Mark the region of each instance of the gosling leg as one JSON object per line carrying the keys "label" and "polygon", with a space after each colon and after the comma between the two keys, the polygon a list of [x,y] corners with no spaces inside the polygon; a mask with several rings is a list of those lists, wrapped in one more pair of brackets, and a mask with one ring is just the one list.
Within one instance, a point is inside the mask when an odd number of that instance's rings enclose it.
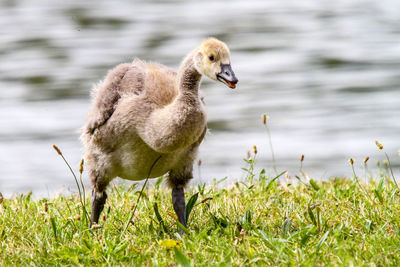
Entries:
{"label": "gosling leg", "polygon": [[105,203],[107,198],[107,196],[106,192],[98,193],[94,191],[96,190],[92,190],[92,210],[91,215],[90,226],[91,228],[93,224],[97,224],[99,220],[99,217],[101,213],[104,208]]}
{"label": "gosling leg", "polygon": [[184,190],[181,186],[180,188],[174,187],[172,190],[172,200],[173,206],[179,221],[183,226],[187,227],[186,218],[186,212],[185,199]]}

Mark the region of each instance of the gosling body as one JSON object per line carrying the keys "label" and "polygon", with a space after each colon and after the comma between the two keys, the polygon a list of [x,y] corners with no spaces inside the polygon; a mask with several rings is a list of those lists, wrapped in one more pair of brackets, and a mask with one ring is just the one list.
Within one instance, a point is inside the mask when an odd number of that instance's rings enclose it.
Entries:
{"label": "gosling body", "polygon": [[140,180],[157,177],[168,173],[167,183],[172,189],[172,199],[174,208],[180,222],[186,226],[184,188],[192,176],[193,163],[196,157],[198,148],[206,133],[206,115],[203,102],[199,92],[199,86],[202,75],[218,80],[233,88],[238,81],[230,67],[229,51],[225,44],[212,38],[206,40],[183,60],[179,69],[175,71],[161,64],[149,63],[136,59],[131,64],[122,64],[110,71],[104,80],[96,88],[93,93],[93,105],[82,131],[81,137],[84,147],[84,155],[92,186],[92,208],[91,223],[97,223],[107,197],[105,191],[110,181],[116,177],[131,180]]}

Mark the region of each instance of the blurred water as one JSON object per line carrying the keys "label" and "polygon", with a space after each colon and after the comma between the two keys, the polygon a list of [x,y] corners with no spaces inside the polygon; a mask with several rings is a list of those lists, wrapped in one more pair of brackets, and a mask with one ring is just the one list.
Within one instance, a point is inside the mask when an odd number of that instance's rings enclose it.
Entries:
{"label": "blurred water", "polygon": [[201,179],[197,173],[194,183],[228,176],[230,182],[242,178],[243,159],[254,144],[258,146],[259,167],[265,167],[270,174],[272,168],[267,136],[261,122],[261,113],[269,113],[273,144],[279,170],[289,170],[294,175],[298,170],[300,154],[305,154],[304,169],[315,178],[348,175],[351,170],[346,162],[349,157],[355,157],[359,166],[366,155],[371,156],[372,164],[383,156],[375,149],[374,140],[380,140],[395,163],[400,161],[395,154],[399,146],[400,117],[400,2],[396,0],[366,1],[281,1],[90,1],[2,0],[0,4],[0,89],[0,191],[5,195],[32,190],[37,195],[52,194],[61,189],[74,188],[74,182],[65,165],[52,149],[52,144],[58,144],[73,166],[78,166],[81,156],[81,145],[78,139],[78,128],[82,125],[90,104],[89,95],[92,84],[103,78],[108,69],[121,62],[129,62],[135,57],[156,61],[176,68],[183,57],[205,37],[214,36],[226,42],[231,49],[233,67],[240,82],[237,89],[233,90],[205,79],[202,84],[206,97],[211,132],[201,147]]}

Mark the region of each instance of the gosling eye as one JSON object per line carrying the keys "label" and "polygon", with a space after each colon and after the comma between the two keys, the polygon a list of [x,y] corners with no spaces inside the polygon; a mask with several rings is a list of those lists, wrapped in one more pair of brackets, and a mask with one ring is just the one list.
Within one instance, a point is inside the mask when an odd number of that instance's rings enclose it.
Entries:
{"label": "gosling eye", "polygon": [[215,59],[213,55],[209,55],[209,59],[210,61],[214,61],[214,59]]}

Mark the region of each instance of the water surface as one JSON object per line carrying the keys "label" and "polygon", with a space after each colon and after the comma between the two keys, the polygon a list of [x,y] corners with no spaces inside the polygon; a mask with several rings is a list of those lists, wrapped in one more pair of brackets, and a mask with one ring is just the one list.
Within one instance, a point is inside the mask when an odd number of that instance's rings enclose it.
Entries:
{"label": "water surface", "polygon": [[201,148],[201,177],[196,173],[194,183],[210,181],[228,176],[228,181],[235,181],[244,177],[241,167],[246,166],[242,160],[254,144],[258,146],[258,166],[273,174],[267,136],[261,121],[261,114],[268,113],[278,170],[288,170],[293,175],[298,172],[300,154],[305,154],[304,169],[315,179],[325,179],[334,175],[349,175],[352,171],[346,162],[349,157],[354,157],[358,167],[365,156],[371,156],[371,165],[384,158],[374,145],[374,140],[381,140],[398,169],[400,159],[396,155],[399,148],[400,114],[400,2],[395,0],[377,1],[113,1],[84,1],[9,0],[0,3],[0,151],[0,192],[7,195],[31,190],[38,195],[51,195],[60,190],[74,190],[74,182],[67,168],[52,149],[52,144],[57,144],[73,166],[78,166],[81,156],[81,146],[78,131],[90,106],[89,94],[93,84],[102,79],[109,69],[121,62],[129,62],[135,57],[158,62],[177,68],[183,57],[205,37],[214,36],[226,42],[231,49],[233,67],[240,82],[236,90],[231,90],[223,85],[204,79],[202,85],[207,101],[210,132]]}

